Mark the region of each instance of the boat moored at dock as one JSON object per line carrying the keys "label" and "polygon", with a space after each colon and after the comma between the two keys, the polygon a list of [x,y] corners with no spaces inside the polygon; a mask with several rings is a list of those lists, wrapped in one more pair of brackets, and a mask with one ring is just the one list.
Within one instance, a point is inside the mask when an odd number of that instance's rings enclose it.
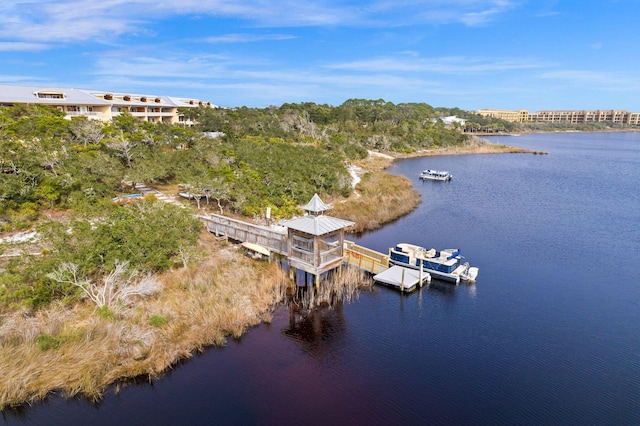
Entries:
{"label": "boat moored at dock", "polygon": [[431,169],[427,169],[422,171],[419,175],[420,179],[426,180],[447,181],[452,180],[452,175],[447,171],[435,170]]}
{"label": "boat moored at dock", "polygon": [[433,278],[453,282],[458,285],[460,281],[475,281],[479,271],[478,267],[471,267],[468,262],[462,263],[462,257],[459,249],[447,249],[439,251],[433,248],[428,250],[423,247],[417,245],[405,243],[401,243],[390,249],[390,263],[396,265],[417,269],[422,265],[423,270],[429,273]]}

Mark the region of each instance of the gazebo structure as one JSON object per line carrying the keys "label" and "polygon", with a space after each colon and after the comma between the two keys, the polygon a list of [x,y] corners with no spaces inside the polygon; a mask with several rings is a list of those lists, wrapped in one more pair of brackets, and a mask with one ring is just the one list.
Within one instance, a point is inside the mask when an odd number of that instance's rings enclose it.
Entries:
{"label": "gazebo structure", "polygon": [[306,213],[303,217],[283,221],[279,224],[288,228],[287,234],[288,244],[288,259],[290,271],[290,277],[294,279],[296,270],[301,270],[314,275],[316,288],[319,284],[321,274],[333,269],[341,267],[343,261],[344,229],[355,224],[353,222],[324,215],[325,211],[331,209],[331,206],[323,203],[319,196],[315,194],[307,205],[303,207]]}

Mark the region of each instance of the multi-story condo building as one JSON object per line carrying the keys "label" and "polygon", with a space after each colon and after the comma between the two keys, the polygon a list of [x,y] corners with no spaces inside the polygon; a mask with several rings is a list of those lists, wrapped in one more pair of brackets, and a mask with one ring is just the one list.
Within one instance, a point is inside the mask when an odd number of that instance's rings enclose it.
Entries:
{"label": "multi-story condo building", "polygon": [[180,112],[179,108],[214,107],[211,103],[197,99],[143,94],[123,93],[107,91],[52,87],[25,86],[11,85],[0,85],[0,106],[11,106],[17,104],[40,104],[49,105],[65,113],[68,118],[80,116],[102,121],[109,121],[125,111],[142,121],[177,123],[189,126],[194,124],[189,118]]}
{"label": "multi-story condo building", "polygon": [[580,123],[599,122],[609,122],[619,124],[625,124],[636,125],[640,124],[640,113],[633,113],[623,110],[545,110],[534,113],[530,113],[526,110],[513,111],[505,110],[482,109],[477,111],[478,114],[501,119],[512,122],[568,122],[576,124]]}
{"label": "multi-story condo building", "polygon": [[527,110],[511,111],[513,110],[487,109],[483,109],[476,112],[479,114],[485,116],[501,119],[512,122],[524,122],[528,121],[529,114]]}

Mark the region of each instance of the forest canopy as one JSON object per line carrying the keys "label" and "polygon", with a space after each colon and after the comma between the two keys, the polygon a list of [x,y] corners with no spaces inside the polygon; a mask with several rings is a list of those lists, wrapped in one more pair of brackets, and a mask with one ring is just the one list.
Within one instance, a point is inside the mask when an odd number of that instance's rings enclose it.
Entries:
{"label": "forest canopy", "polygon": [[0,267],[0,308],[14,305],[43,306],[54,300],[76,300],[81,294],[70,278],[84,282],[97,282],[122,269],[124,260],[132,274],[160,273],[194,256],[191,250],[202,227],[191,209],[183,209],[151,199],[125,205],[112,203],[114,197],[136,192],[136,184],[180,186],[197,195],[203,195],[214,211],[262,218],[267,207],[271,209],[271,218],[291,217],[316,193],[334,200],[349,196],[352,190],[352,178],[344,164],[367,156],[369,150],[406,153],[466,144],[473,137],[457,128],[447,128],[437,117],[462,112],[438,109],[425,104],[395,104],[381,100],[352,99],[337,107],[310,103],[286,104],[279,107],[223,109],[201,108],[184,111],[200,123],[195,127],[141,121],[125,112],[109,123],[80,118],[69,119],[58,109],[39,105],[0,107],[0,231],[32,230],[40,236],[30,247],[32,256],[15,255],[15,251],[0,244],[0,253],[7,251]]}

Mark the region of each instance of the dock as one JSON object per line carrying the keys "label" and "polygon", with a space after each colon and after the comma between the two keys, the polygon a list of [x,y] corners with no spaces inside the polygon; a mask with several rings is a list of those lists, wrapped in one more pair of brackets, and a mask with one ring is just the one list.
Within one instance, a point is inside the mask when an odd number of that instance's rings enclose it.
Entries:
{"label": "dock", "polygon": [[410,292],[414,290],[419,286],[420,288],[425,282],[430,284],[431,278],[429,273],[396,265],[377,274],[373,277],[374,281],[398,289],[403,292]]}
{"label": "dock", "polygon": [[389,268],[389,255],[387,254],[381,253],[363,246],[358,245],[351,241],[345,240],[343,257],[346,264],[353,266],[372,274],[377,274]]}
{"label": "dock", "polygon": [[344,239],[344,228],[353,224],[352,222],[330,217],[322,213],[331,207],[325,204],[315,195],[305,208],[308,214],[303,217],[283,221],[275,229],[215,214],[200,217],[205,223],[208,230],[219,238],[229,239],[240,242],[243,248],[251,257],[272,260],[273,256],[281,256],[287,259],[290,277],[294,278],[296,269],[315,276],[315,285],[319,287],[320,275],[337,268],[339,272],[343,266],[350,266],[374,275],[374,281],[398,289],[403,292],[409,292],[431,280],[430,273],[414,270],[400,266],[390,266],[390,255],[379,252]]}

